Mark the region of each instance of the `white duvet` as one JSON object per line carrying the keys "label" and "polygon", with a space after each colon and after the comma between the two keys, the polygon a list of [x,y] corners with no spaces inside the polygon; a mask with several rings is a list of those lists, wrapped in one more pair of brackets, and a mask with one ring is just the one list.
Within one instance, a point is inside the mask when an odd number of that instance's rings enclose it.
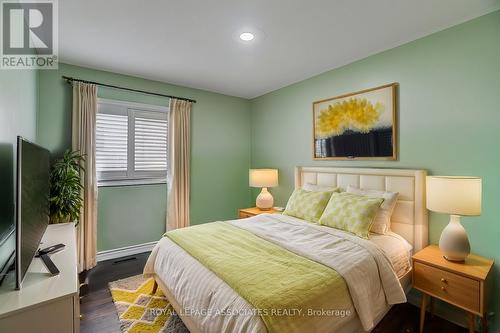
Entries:
{"label": "white duvet", "polygon": [[[311,224],[299,219],[279,214],[263,214],[247,219],[234,220],[228,223],[251,232],[266,240],[282,246],[290,251],[335,269],[346,281],[356,313],[365,331],[370,331],[387,309],[388,305],[406,302],[406,296],[392,267],[391,261],[376,244],[337,229]],[[252,306],[223,281],[168,238],[164,237],[157,244],[147,262],[144,271],[145,276],[156,275],[167,287],[182,308],[185,315],[189,315],[197,325],[201,332],[267,332],[266,327]],[[336,316],[320,331],[333,332],[352,320],[354,316],[340,317]]]}

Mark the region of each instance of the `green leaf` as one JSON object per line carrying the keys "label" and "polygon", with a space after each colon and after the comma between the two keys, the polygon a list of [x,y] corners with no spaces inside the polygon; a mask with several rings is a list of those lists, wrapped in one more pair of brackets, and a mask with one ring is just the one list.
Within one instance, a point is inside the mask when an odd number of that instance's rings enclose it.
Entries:
{"label": "green leaf", "polygon": [[85,172],[83,165],[85,158],[80,152],[67,150],[60,159],[54,161],[51,169],[50,180],[50,211],[51,219],[55,222],[64,220],[69,217],[71,221],[79,218],[81,208],[83,204],[82,192],[83,188],[81,179]]}

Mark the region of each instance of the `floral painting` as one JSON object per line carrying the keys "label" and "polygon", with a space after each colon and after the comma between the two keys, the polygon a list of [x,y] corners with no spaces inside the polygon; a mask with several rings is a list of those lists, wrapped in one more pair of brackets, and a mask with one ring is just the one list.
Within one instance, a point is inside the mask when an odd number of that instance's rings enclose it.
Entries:
{"label": "floral painting", "polygon": [[396,83],[320,101],[313,102],[314,134],[314,159],[396,159]]}

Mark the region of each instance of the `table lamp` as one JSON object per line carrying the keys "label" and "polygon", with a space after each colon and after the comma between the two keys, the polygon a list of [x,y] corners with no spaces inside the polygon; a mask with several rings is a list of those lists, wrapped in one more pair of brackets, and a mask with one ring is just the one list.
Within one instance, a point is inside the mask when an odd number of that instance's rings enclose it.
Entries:
{"label": "table lamp", "polygon": [[273,187],[278,186],[278,169],[249,169],[249,185],[252,187],[262,188],[261,192],[256,199],[256,205],[259,209],[264,210],[268,210],[272,208],[274,201],[272,195],[268,192],[267,187]]}
{"label": "table lamp", "polygon": [[434,212],[450,214],[450,223],[443,229],[439,242],[439,247],[447,260],[454,261],[463,261],[470,254],[470,244],[465,230],[460,223],[460,216],[477,216],[481,214],[481,193],[482,183],[481,178],[475,177],[435,176],[428,176],[426,180],[426,185],[427,209]]}

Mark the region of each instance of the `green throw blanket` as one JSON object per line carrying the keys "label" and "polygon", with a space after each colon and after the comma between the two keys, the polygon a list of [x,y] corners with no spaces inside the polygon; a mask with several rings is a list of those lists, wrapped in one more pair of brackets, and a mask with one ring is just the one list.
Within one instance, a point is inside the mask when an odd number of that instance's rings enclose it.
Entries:
{"label": "green throw blanket", "polygon": [[167,232],[166,236],[182,248],[225,282],[256,309],[264,322],[269,333],[278,332],[314,331],[315,327],[323,327],[321,320],[331,320],[331,316],[335,316],[344,309],[352,309],[351,299],[345,281],[336,271],[324,265],[298,255],[253,234],[224,222],[215,222]]}

